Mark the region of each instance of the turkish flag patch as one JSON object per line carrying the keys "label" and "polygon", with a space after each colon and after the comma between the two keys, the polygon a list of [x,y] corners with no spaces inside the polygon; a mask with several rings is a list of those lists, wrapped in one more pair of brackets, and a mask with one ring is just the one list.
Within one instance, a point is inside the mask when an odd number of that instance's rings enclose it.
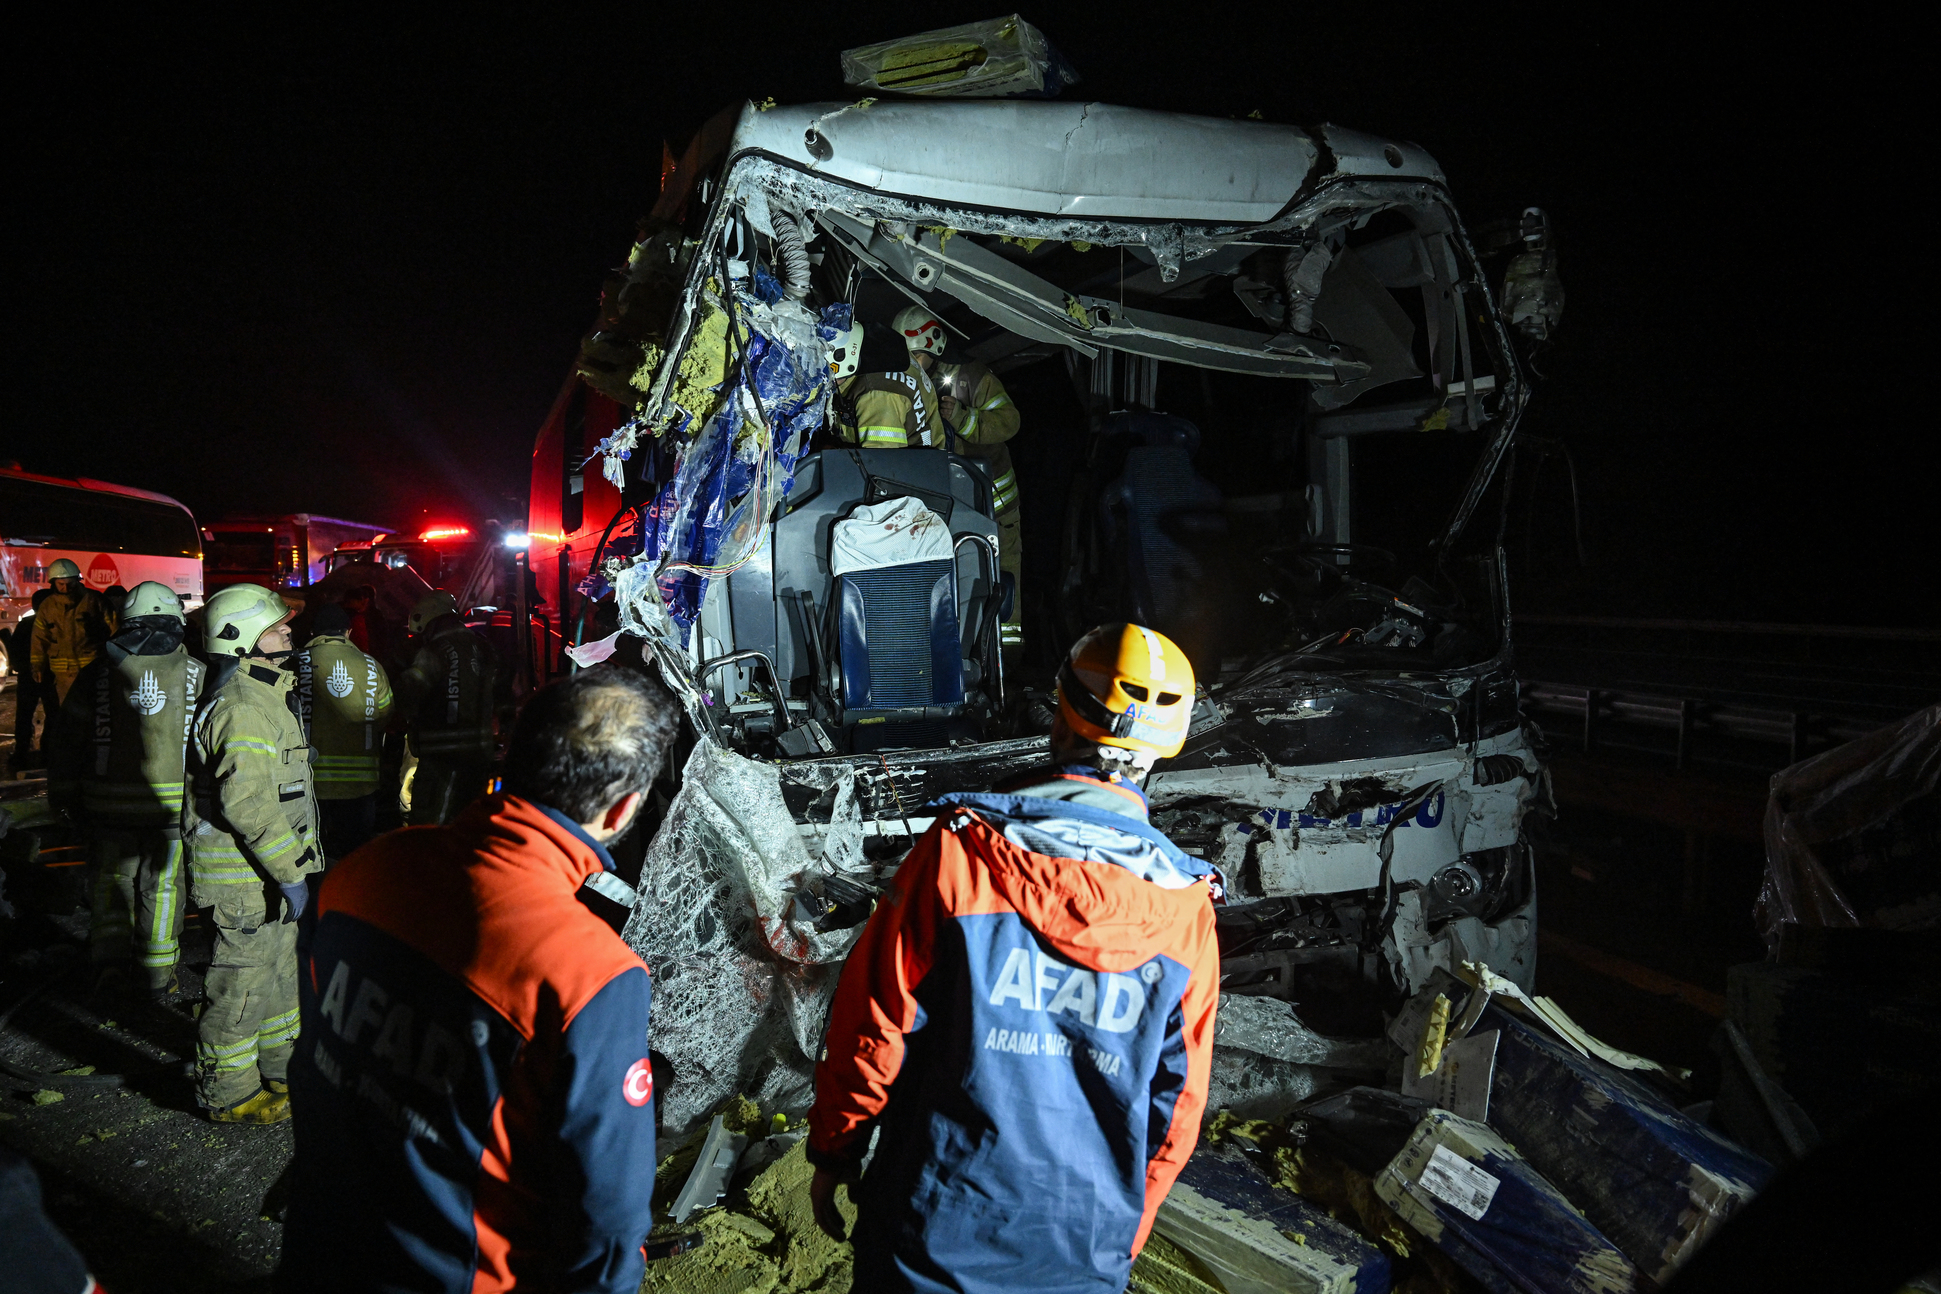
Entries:
{"label": "turkish flag patch", "polygon": [[635,1062],[628,1070],[623,1081],[623,1096],[630,1105],[638,1107],[646,1104],[653,1097],[653,1080],[651,1064],[647,1058]]}

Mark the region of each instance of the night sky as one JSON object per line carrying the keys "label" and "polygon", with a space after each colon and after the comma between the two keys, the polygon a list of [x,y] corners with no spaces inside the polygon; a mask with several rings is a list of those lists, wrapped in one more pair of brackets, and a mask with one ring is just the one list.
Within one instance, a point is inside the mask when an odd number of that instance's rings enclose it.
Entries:
{"label": "night sky", "polygon": [[[845,99],[836,53],[845,46],[994,15],[984,7],[853,5],[632,7],[540,19],[476,8],[448,18],[271,30],[93,21],[13,48],[11,386],[0,454],[52,475],[89,475],[166,491],[209,518],[230,510],[302,510],[396,524],[522,514],[530,445],[593,313],[599,283],[655,194],[660,152],[731,101]],[[1715,30],[1609,10],[1600,24],[1552,25],[1541,12],[1477,19],[1462,10],[1302,5],[1154,9],[1066,5],[1027,9],[1084,75],[1074,95],[1148,107],[1310,124],[1327,120],[1424,144],[1442,162],[1470,224],[1542,204],[1558,228],[1570,306],[1525,428],[1573,449],[1588,567],[1570,552],[1562,458],[1544,467],[1532,522],[1510,529],[1520,610],[1876,624],[1938,624],[1930,496],[1933,397],[1902,310],[1930,310],[1932,219],[1906,231],[1920,155],[1901,155],[1889,73],[1824,30]]]}

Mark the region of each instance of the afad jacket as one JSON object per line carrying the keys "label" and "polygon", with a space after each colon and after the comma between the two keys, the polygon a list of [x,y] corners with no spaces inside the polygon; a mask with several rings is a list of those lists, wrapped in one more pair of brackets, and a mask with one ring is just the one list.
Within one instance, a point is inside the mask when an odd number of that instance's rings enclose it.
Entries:
{"label": "afad jacket", "polygon": [[1010,793],[948,795],[931,806],[938,820],[913,849],[848,959],[836,995],[810,1121],[809,1156],[817,1166],[842,1172],[863,1160],[874,1131],[877,1145],[858,1189],[857,1289],[936,1291],[1078,1291],[1119,1294],[1165,1194],[1195,1146],[1209,1078],[1219,970],[1208,869],[1150,826],[1138,790],[1065,771]]}
{"label": "afad jacket", "polygon": [[303,1025],[290,1071],[297,1165],[287,1216],[278,1289],[292,1291],[408,1290],[471,1294],[512,1289],[634,1294],[642,1281],[656,1160],[647,968],[609,926],[574,897],[584,881],[611,865],[606,852],[563,814],[525,799],[494,794],[473,804],[451,826],[396,830],[354,852],[325,875],[313,941],[298,975]]}

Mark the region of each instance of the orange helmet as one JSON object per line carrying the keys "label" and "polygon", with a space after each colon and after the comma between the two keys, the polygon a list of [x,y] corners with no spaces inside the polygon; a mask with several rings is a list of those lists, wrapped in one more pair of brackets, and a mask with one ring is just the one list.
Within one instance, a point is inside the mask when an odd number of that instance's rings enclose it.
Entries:
{"label": "orange helmet", "polygon": [[1194,669],[1180,648],[1166,636],[1136,624],[1111,624],[1093,630],[1076,643],[1060,669],[1058,679],[1059,714],[1073,734],[1099,745],[1149,752],[1166,759],[1178,753],[1187,737],[1195,693]]}

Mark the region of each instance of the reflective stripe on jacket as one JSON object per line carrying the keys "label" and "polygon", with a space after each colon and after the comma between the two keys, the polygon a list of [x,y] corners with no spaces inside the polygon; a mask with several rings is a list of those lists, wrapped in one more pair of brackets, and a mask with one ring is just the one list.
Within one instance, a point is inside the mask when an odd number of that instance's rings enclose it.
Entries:
{"label": "reflective stripe on jacket", "polygon": [[867,448],[895,448],[940,446],[935,390],[925,370],[914,363],[904,373],[865,373],[851,378],[845,388],[855,405],[856,426],[842,429],[844,442]]}
{"label": "reflective stripe on jacket", "polygon": [[950,395],[958,401],[960,410],[957,424],[952,428],[953,450],[985,462],[992,479],[994,512],[1004,513],[1017,506],[1019,495],[1017,479],[1006,442],[1016,435],[1021,425],[1020,412],[997,376],[981,363],[968,363],[959,365],[939,364],[937,383],[939,391]]}
{"label": "reflective stripe on jacket", "polygon": [[1219,967],[1206,865],[1181,853],[1145,821],[1142,796],[1136,816],[1030,793],[947,796],[933,804],[939,818],[907,858],[844,967],[816,1080],[808,1153],[817,1166],[839,1169],[861,1160],[874,1125],[882,1125],[876,1153],[858,1191],[856,1288],[938,1291],[1122,1290],[1161,1201],[1195,1145],[1209,1078]]}
{"label": "reflective stripe on jacket", "polygon": [[317,812],[311,780],[311,751],[290,701],[293,677],[284,671],[244,660],[219,682],[195,720],[192,756],[196,762],[196,826],[190,848],[192,898],[200,907],[216,904],[227,885],[272,882],[289,885],[322,867],[317,841]]}
{"label": "reflective stripe on jacket", "polygon": [[314,767],[317,797],[323,800],[353,799],[377,791],[383,727],[394,705],[388,676],[380,663],[353,645],[347,635],[314,636],[297,658],[297,694],[302,719],[316,754]]}
{"label": "reflective stripe on jacket", "polygon": [[493,796],[473,804],[449,827],[409,828],[381,837],[334,866],[321,887],[314,944],[300,974],[303,1023],[290,1074],[300,1172],[291,1192],[279,1290],[415,1290],[469,1294],[513,1289],[635,1294],[645,1273],[641,1246],[653,1224],[655,1113],[649,1046],[649,978],[643,963],[608,926],[575,899],[581,883],[605,867],[605,852],[563,815],[516,797]]}

